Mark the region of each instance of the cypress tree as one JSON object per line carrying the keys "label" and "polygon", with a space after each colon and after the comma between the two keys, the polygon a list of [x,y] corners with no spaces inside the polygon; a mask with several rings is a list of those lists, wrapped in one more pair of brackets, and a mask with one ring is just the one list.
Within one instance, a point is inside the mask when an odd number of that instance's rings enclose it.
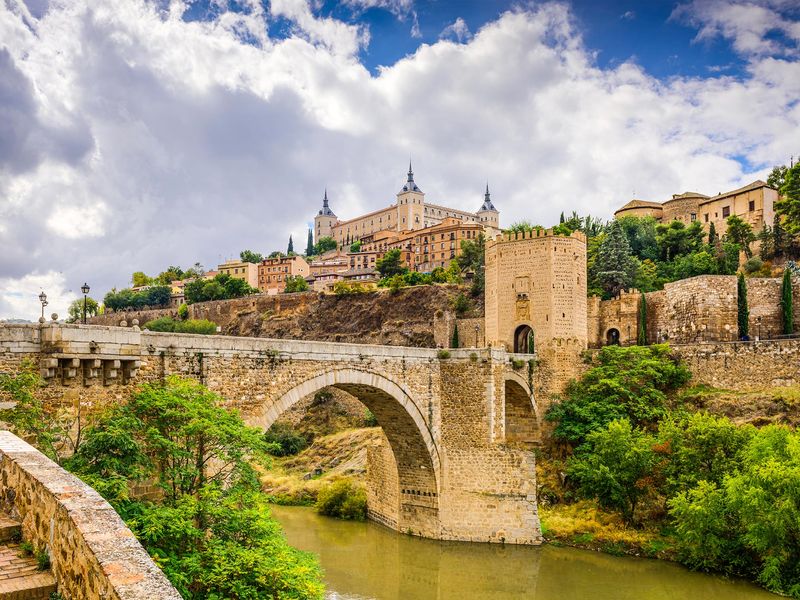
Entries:
{"label": "cypress tree", "polygon": [[782,283],[781,296],[782,320],[784,334],[794,334],[793,298],[792,279],[790,270],[788,268],[784,270]]}
{"label": "cypress tree", "polygon": [[647,345],[647,338],[646,333],[647,329],[646,325],[647,317],[647,313],[646,298],[644,293],[641,293],[641,296],[639,304],[639,310],[638,329],[637,344],[641,346]]}
{"label": "cypress tree", "polygon": [[314,253],[313,232],[309,227],[308,232],[307,241],[306,256],[312,256]]}
{"label": "cypress tree", "polygon": [[749,335],[749,311],[747,297],[747,288],[745,279],[743,274],[739,272],[737,284],[738,297],[737,301],[738,315],[738,326],[739,338],[742,339]]}
{"label": "cypress tree", "polygon": [[294,251],[292,236],[290,233],[287,250],[287,255],[293,253]]}
{"label": "cypress tree", "polygon": [[708,241],[708,245],[712,247],[716,246],[716,245],[719,240],[719,238],[716,232],[715,225],[712,221],[709,228]]}
{"label": "cypress tree", "polygon": [[454,329],[451,341],[451,347],[454,348],[458,348],[459,346],[459,339],[457,323],[456,323],[454,327]]}
{"label": "cypress tree", "polygon": [[783,256],[784,252],[785,238],[780,215],[776,213],[774,217],[772,232],[774,256],[778,257]]}
{"label": "cypress tree", "polygon": [[535,352],[535,340],[534,333],[535,332],[531,331],[528,336],[528,353],[530,354],[534,354]]}
{"label": "cypress tree", "polygon": [[566,223],[565,222],[565,216],[563,210],[560,215],[560,219],[559,223],[562,224]]}

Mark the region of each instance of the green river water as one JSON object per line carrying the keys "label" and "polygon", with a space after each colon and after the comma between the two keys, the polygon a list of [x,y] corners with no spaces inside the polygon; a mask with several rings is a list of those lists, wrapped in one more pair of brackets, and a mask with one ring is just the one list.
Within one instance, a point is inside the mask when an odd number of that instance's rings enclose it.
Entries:
{"label": "green river water", "polygon": [[773,600],[780,598],[745,582],[691,572],[677,565],[662,561],[613,556],[573,548],[507,546],[433,541],[399,534],[377,524],[347,522],[319,516],[310,508],[274,506],[272,512],[282,525],[291,545],[318,555],[324,570],[328,600],[473,600],[533,599],[538,600]]}

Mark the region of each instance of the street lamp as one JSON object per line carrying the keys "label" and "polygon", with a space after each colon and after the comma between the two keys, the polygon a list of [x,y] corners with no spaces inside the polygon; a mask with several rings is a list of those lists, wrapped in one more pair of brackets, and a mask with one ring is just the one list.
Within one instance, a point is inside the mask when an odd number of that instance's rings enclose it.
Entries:
{"label": "street lamp", "polygon": [[81,290],[84,295],[83,312],[83,324],[86,324],[87,306],[87,297],[90,290],[89,284],[85,283],[81,286]]}
{"label": "street lamp", "polygon": [[40,319],[39,320],[40,324],[45,322],[44,314],[44,310],[47,305],[48,305],[47,298],[46,294],[42,291],[38,297],[40,302],[42,306],[42,310]]}
{"label": "street lamp", "polygon": [[475,347],[477,348],[481,347],[479,345],[479,334],[480,328],[479,324],[475,324]]}

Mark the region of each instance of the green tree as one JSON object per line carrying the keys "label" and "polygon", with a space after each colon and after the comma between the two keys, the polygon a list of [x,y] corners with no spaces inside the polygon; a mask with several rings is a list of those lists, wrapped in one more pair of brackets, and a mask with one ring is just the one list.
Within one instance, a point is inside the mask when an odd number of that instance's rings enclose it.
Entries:
{"label": "green tree", "polygon": [[782,223],[785,231],[791,236],[795,236],[800,234],[800,161],[786,171],[785,180],[783,184],[779,189],[781,196],[779,200],[775,205],[776,213],[782,217]]}
{"label": "green tree", "polygon": [[361,242],[362,241],[358,240],[357,241],[351,244],[348,250],[352,253],[356,253],[360,252],[361,248]]}
{"label": "green tree", "polygon": [[485,239],[482,233],[473,240],[461,240],[460,244],[461,252],[457,258],[457,263],[462,273],[470,272],[473,274],[471,290],[471,294],[475,297],[482,296],[485,286]]}
{"label": "green tree", "polygon": [[631,251],[633,255],[643,261],[645,260],[656,261],[660,258],[660,252],[656,237],[656,229],[657,221],[652,217],[639,217],[628,216],[616,219],[622,227],[628,240]]}
{"label": "green tree", "polygon": [[640,297],[639,307],[637,334],[637,344],[641,346],[647,346],[647,310],[646,297],[643,292]]}
{"label": "green tree", "polygon": [[150,285],[153,283],[153,279],[148,276],[143,272],[139,271],[132,274],[131,282],[133,287],[142,287]]}
{"label": "green tree", "polygon": [[526,220],[522,220],[514,223],[504,230],[504,232],[509,233],[525,233],[534,231],[539,230],[543,231],[545,229],[539,225],[535,225]]}
{"label": "green tree", "polygon": [[773,251],[775,256],[784,256],[787,249],[786,236],[783,228],[781,216],[776,213],[774,217],[772,231]]}
{"label": "green tree", "polygon": [[709,227],[708,242],[709,247],[715,247],[719,241],[719,237],[717,234],[714,222],[711,222]]}
{"label": "green tree", "polygon": [[[87,432],[86,441],[68,466],[106,495],[184,598],[322,598],[323,587],[318,566],[311,557],[288,546],[278,524],[269,516],[269,509],[251,463],[266,465],[269,446],[259,430],[245,426],[238,413],[221,408],[223,399],[192,381],[171,377],[162,384],[145,385],[124,404],[118,406]],[[158,504],[131,499],[127,491],[128,482],[155,481],[164,493]]]}
{"label": "green tree", "polygon": [[794,328],[793,299],[792,276],[791,272],[788,268],[784,270],[782,281],[781,294],[782,328],[784,334],[794,334]]}
{"label": "green tree", "polygon": [[305,253],[307,257],[314,255],[314,251],[313,234],[311,229],[309,227],[307,238],[307,244]]}
{"label": "green tree", "polygon": [[788,171],[788,167],[784,164],[779,166],[774,166],[767,179],[767,185],[776,190],[780,190],[785,183]]}
{"label": "green tree", "polygon": [[749,337],[749,312],[747,294],[747,287],[745,278],[743,274],[739,273],[737,280],[737,309],[738,331],[739,339],[744,339]]}
{"label": "green tree", "polygon": [[402,266],[401,250],[396,248],[388,251],[384,254],[384,256],[376,261],[376,269],[383,279],[384,278],[391,277],[395,275],[402,275],[408,272],[407,267]]}
{"label": "green tree", "polygon": [[627,419],[618,419],[609,423],[604,428],[589,434],[584,445],[577,449],[575,455],[568,460],[567,475],[574,480],[579,494],[584,497],[597,499],[602,507],[619,511],[627,523],[635,522],[637,504],[650,489],[648,481],[658,460],[653,448],[655,440],[653,436],[633,427]]}
{"label": "green tree", "polygon": [[656,228],[656,237],[660,252],[661,260],[670,261],[677,257],[699,251],[703,245],[704,234],[700,222],[694,221],[688,228],[683,222],[675,220],[667,224],[659,224]]}
{"label": "green tree", "polygon": [[180,267],[174,266],[169,266],[166,270],[160,273],[156,279],[156,284],[165,286],[170,285],[174,281],[182,280],[185,276],[184,271]]}
{"label": "green tree", "polygon": [[610,297],[616,296],[620,291],[631,287],[637,275],[639,268],[639,262],[632,256],[627,238],[621,224],[617,221],[613,221],[610,225],[606,235],[598,250],[593,266],[596,278],[603,291],[605,296]]}
{"label": "green tree", "polygon": [[240,261],[256,264],[263,262],[263,257],[261,253],[259,253],[249,250],[242,250],[240,253]]}
{"label": "green tree", "polygon": [[331,237],[327,236],[322,236],[318,241],[314,249],[314,254],[316,255],[323,254],[328,251],[336,249],[338,246],[335,240]]}
{"label": "green tree", "polygon": [[455,324],[454,327],[452,336],[451,341],[451,348],[459,348],[460,344],[458,329],[457,324]]}
{"label": "green tree", "polygon": [[320,514],[331,516],[347,520],[365,521],[367,514],[367,501],[365,489],[360,485],[347,478],[339,480],[321,488],[318,493],[316,508]]}
{"label": "green tree", "polygon": [[287,249],[287,256],[292,256],[294,253],[294,247],[292,237],[290,233]]}
{"label": "green tree", "polygon": [[680,362],[679,358],[670,354],[668,344],[645,346],[606,346],[594,355],[589,367],[579,380],[570,382],[564,395],[559,401],[552,404],[545,418],[556,423],[553,435],[557,440],[576,445],[582,443],[591,432],[604,427],[612,420],[626,418],[636,427],[651,426],[666,415],[668,396],[687,382],[692,373]]}
{"label": "green tree", "polygon": [[[76,323],[82,321],[84,309],[84,298],[78,298],[71,303],[68,308],[68,314],[67,323]],[[87,317],[91,317],[97,315],[99,311],[99,303],[90,297],[86,297],[86,313]]]}
{"label": "green tree", "polygon": [[726,238],[740,246],[748,259],[752,257],[752,251],[749,245],[756,239],[753,233],[751,225],[734,214],[727,219],[727,229]]}
{"label": "green tree", "polygon": [[295,276],[288,275],[286,278],[284,293],[289,293],[304,292],[309,290],[309,286],[308,283],[303,276],[299,275]]}

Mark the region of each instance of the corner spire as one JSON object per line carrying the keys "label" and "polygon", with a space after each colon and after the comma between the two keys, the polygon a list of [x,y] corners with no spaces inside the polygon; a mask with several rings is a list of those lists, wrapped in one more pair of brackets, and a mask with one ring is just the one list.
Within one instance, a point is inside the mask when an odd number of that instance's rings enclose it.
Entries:
{"label": "corner spire", "polygon": [[497,212],[496,208],[493,205],[491,201],[489,188],[488,185],[488,180],[487,182],[485,191],[484,202],[479,211],[479,212],[486,211],[493,211]]}
{"label": "corner spire", "polygon": [[327,194],[327,188],[325,188],[323,200],[323,204],[322,208],[318,214],[324,216],[331,216],[335,217],[335,215],[331,209],[330,210]]}
{"label": "corner spire", "polygon": [[403,193],[411,191],[416,192],[420,192],[422,191],[417,185],[414,180],[413,168],[412,167],[411,160],[409,160],[409,167],[407,177],[407,181],[399,193]]}
{"label": "corner spire", "polygon": [[409,164],[409,166],[407,182],[409,183],[413,183],[414,182],[412,165],[410,159]]}

